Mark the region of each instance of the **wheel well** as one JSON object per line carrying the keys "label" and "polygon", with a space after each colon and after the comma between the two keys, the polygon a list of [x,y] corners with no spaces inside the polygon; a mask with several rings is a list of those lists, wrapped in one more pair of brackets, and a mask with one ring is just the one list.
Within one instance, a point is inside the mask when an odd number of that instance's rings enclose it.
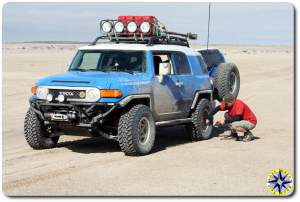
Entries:
{"label": "wheel well", "polygon": [[196,94],[197,98],[194,99],[197,99],[195,103],[193,103],[192,110],[194,110],[201,99],[209,99],[207,100],[212,101],[211,93],[212,94],[211,92],[205,92],[201,93],[201,91],[197,96]]}
{"label": "wheel well", "polygon": [[205,98],[209,100],[210,102],[211,98],[211,93],[200,93],[197,100],[197,104],[201,99]]}
{"label": "wheel well", "polygon": [[135,98],[131,100],[130,100],[128,104],[125,106],[123,107],[128,108],[130,108],[135,105],[140,104],[146,105],[147,106],[151,108],[150,98]]}

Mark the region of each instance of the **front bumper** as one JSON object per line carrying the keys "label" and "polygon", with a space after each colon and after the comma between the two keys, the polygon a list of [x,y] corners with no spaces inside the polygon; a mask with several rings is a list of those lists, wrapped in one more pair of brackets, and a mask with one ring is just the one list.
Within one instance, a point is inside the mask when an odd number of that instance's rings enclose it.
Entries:
{"label": "front bumper", "polygon": [[79,102],[71,101],[63,103],[54,102],[50,102],[43,100],[41,100],[31,97],[29,101],[31,107],[41,119],[47,123],[67,124],[76,126],[87,127],[89,128],[96,124],[102,124],[108,116],[118,109],[120,105],[117,103],[103,103]]}

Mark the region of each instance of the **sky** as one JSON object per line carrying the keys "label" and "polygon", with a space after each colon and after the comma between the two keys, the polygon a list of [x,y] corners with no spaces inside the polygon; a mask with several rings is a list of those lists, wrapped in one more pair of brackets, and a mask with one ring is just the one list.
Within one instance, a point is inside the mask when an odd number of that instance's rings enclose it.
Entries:
{"label": "sky", "polygon": [[[163,22],[169,31],[173,31],[185,33],[190,32],[198,34],[198,38],[197,43],[205,44],[207,39],[208,3],[115,3],[16,3],[6,3],[3,8],[2,37],[3,42],[47,41],[79,41],[88,42],[100,35],[99,22],[102,19],[116,19],[120,15],[153,15]],[[246,44],[269,45],[286,45],[293,44],[294,40],[294,8],[290,3],[218,3],[216,2],[211,4],[210,44]]]}

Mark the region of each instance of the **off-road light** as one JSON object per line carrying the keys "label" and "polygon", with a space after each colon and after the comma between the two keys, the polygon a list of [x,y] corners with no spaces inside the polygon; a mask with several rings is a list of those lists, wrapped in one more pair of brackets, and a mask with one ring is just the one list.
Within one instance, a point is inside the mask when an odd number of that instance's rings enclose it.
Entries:
{"label": "off-road light", "polygon": [[48,94],[48,88],[41,86],[39,87],[37,87],[36,91],[36,95],[38,99],[44,99],[45,100]]}
{"label": "off-road light", "polygon": [[53,95],[52,94],[48,94],[46,98],[48,102],[51,102],[53,99]]}
{"label": "off-road light", "polygon": [[110,33],[112,30],[112,23],[108,21],[106,21],[102,23],[101,28],[104,33]]}
{"label": "off-road light", "polygon": [[127,26],[127,30],[132,33],[136,32],[137,28],[137,24],[134,22],[132,21],[128,23]]}
{"label": "off-road light", "polygon": [[96,88],[92,88],[92,89],[87,90],[85,100],[89,102],[95,102],[99,100],[100,98],[100,93],[99,89]]}
{"label": "off-road light", "polygon": [[124,24],[121,22],[116,22],[114,26],[115,31],[118,33],[119,33],[123,32],[124,28]]}
{"label": "off-road light", "polygon": [[140,26],[140,30],[144,33],[148,33],[150,31],[151,27],[150,23],[148,22],[143,22]]}
{"label": "off-road light", "polygon": [[57,99],[59,102],[63,102],[67,99],[66,98],[64,95],[60,94],[61,95],[58,95]]}

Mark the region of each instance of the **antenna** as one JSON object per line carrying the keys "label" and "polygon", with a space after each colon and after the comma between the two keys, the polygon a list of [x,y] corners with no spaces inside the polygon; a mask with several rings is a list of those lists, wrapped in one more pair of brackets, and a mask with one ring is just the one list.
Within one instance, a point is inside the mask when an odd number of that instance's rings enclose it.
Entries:
{"label": "antenna", "polygon": [[210,27],[210,20],[211,6],[211,2],[209,2],[208,15],[208,25],[207,40],[207,45],[206,43],[207,47],[207,55],[208,53],[208,49],[209,41]]}

